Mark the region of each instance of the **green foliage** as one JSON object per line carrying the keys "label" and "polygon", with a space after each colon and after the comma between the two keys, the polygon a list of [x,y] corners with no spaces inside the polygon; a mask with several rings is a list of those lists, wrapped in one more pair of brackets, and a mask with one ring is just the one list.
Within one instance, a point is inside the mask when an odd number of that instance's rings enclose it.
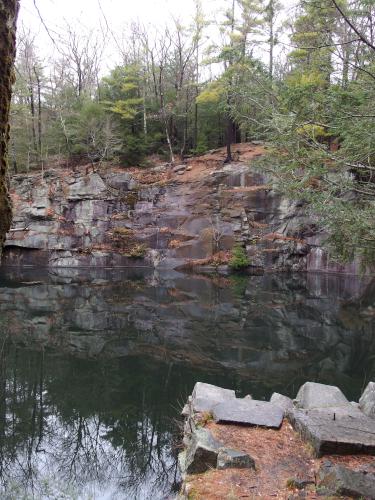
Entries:
{"label": "green foliage", "polygon": [[207,85],[202,91],[197,98],[196,101],[199,104],[217,104],[221,102],[225,93],[225,87],[222,80],[216,80]]}
{"label": "green foliage", "polygon": [[245,249],[240,245],[236,245],[232,250],[232,254],[231,258],[229,262],[229,266],[232,270],[237,271],[243,270],[243,269],[247,268],[250,264],[250,262],[247,256]]}
{"label": "green foliage", "polygon": [[[344,261],[357,257],[371,261],[375,242],[374,202],[375,198],[375,51],[372,45],[374,30],[369,20],[375,17],[374,1],[362,0],[352,3],[340,0],[341,8],[363,36],[361,41],[331,0],[298,0],[293,21],[286,19],[284,25],[277,20],[280,4],[275,0],[233,0],[216,27],[217,35],[210,47],[204,40],[203,31],[207,25],[199,3],[190,26],[179,23],[152,39],[139,25],[130,29],[129,48],[122,56],[123,64],[114,68],[98,83],[94,56],[86,45],[80,58],[63,58],[54,62],[53,78],[47,77],[32,38],[26,35],[20,38],[11,119],[10,163],[16,172],[40,167],[52,157],[69,158],[78,154],[88,161],[118,160],[121,165],[148,165],[147,155],[157,154],[170,161],[175,154],[202,153],[237,140],[263,139],[270,145],[269,154],[260,166],[272,174],[276,186],[288,196],[304,203],[314,223],[326,235],[331,254]],[[275,58],[273,52],[283,28],[290,36],[290,53]],[[208,81],[201,81],[208,65],[215,65]]]}

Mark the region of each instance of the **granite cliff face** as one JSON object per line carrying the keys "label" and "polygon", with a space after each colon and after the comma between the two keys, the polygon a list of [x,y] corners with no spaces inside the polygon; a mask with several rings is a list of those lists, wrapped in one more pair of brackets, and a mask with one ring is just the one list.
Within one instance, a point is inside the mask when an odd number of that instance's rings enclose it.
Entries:
{"label": "granite cliff face", "polygon": [[254,271],[333,271],[352,273],[358,270],[356,265],[342,267],[329,263],[320,245],[320,237],[315,234],[301,206],[282,197],[272,189],[270,181],[252,166],[253,160],[264,152],[261,146],[252,144],[241,144],[236,146],[237,163],[224,166],[225,151],[219,150],[176,167],[161,165],[146,169],[94,171],[90,168],[80,168],[75,171],[55,168],[42,173],[13,176],[11,190],[14,210],[13,225],[8,234],[4,259],[6,264],[56,267],[97,266],[138,266],[172,268],[226,264],[230,250],[236,242],[244,242]]}

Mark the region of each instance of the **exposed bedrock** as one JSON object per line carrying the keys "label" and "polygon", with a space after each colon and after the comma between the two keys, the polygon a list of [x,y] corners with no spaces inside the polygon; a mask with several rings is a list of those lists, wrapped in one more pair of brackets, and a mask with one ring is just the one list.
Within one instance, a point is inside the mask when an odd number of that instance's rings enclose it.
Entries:
{"label": "exposed bedrock", "polygon": [[187,264],[209,265],[213,254],[225,256],[237,241],[246,247],[253,272],[272,271],[330,271],[346,273],[358,273],[358,263],[340,266],[329,261],[322,247],[323,235],[315,234],[311,221],[298,203],[288,201],[273,190],[267,178],[244,162],[225,166],[216,165],[216,169],[208,166],[198,171],[198,166],[175,172],[166,165],[147,170],[147,181],[142,180],[142,171],[113,171],[86,173],[85,169],[75,173],[69,170],[50,170],[43,174],[18,175],[13,177],[11,187],[14,209],[13,225],[6,240],[5,263],[13,265],[33,265],[54,267],[99,266],[141,266],[165,268],[178,268]]}

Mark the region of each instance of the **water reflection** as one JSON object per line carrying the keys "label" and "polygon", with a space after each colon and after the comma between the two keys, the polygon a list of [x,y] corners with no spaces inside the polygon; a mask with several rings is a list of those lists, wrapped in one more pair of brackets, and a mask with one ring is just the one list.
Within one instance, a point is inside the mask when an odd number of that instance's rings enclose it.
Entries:
{"label": "water reflection", "polygon": [[1,361],[0,384],[0,475],[3,498],[23,498],[26,493],[37,498],[168,498],[177,487],[176,451],[174,445],[175,419],[179,408],[197,379],[236,388],[241,393],[250,393],[259,398],[268,397],[273,390],[294,395],[299,385],[308,380],[339,384],[350,398],[357,399],[362,386],[375,375],[375,294],[372,286],[353,279],[330,276],[279,276],[219,278],[212,280],[203,277],[141,272],[97,271],[89,274],[65,269],[51,274],[26,270],[3,270],[0,279],[0,323]]}
{"label": "water reflection", "polygon": [[3,494],[10,498],[22,498],[26,491],[38,498],[77,498],[78,494],[85,498],[165,498],[170,491],[176,488],[176,465],[173,447],[173,421],[174,412],[170,402],[178,395],[172,390],[159,390],[167,374],[163,366],[149,367],[135,359],[126,364],[121,360],[93,362],[63,358],[6,347],[2,354],[0,418],[0,468]]}

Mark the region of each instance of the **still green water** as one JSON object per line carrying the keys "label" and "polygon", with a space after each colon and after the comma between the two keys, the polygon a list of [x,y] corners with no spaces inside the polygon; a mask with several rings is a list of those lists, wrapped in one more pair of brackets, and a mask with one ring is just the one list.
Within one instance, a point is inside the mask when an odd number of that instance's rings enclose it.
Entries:
{"label": "still green water", "polygon": [[172,499],[178,489],[179,478],[176,461],[179,440],[177,424],[181,407],[198,380],[236,389],[239,395],[250,394],[259,399],[267,399],[274,390],[294,397],[301,383],[310,380],[339,385],[349,399],[357,400],[365,383],[375,377],[375,286],[350,277],[314,275],[214,278],[168,273],[111,270],[91,272],[63,270],[53,272],[9,269],[0,272],[0,342],[1,346],[0,395],[0,497],[8,499]]}

